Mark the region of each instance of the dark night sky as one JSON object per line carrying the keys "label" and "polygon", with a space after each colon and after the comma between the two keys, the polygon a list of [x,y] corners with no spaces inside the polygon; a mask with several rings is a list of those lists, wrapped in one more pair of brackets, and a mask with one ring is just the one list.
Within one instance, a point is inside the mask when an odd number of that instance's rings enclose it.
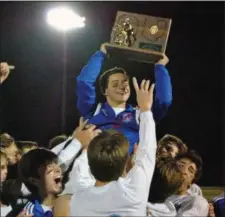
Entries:
{"label": "dark night sky", "polygon": [[[173,89],[173,103],[166,118],[157,127],[159,138],[166,133],[174,134],[181,138],[192,148],[196,149],[203,157],[205,164],[203,177],[199,184],[206,185],[222,185],[222,149],[223,145],[222,134],[222,103],[224,97],[222,86],[223,73],[222,60],[222,52],[224,20],[224,11],[223,2],[165,2],[70,2],[65,4],[70,6],[81,15],[86,17],[86,27],[70,32],[68,38],[68,69],[67,106],[66,110],[67,116],[66,133],[70,133],[76,126],[79,115],[76,109],[75,80],[82,67],[93,53],[97,50],[102,42],[108,41],[117,10],[140,13],[150,15],[172,18],[173,22],[167,49],[167,54],[170,59],[168,67],[172,79]],[[63,64],[63,44],[62,35],[46,24],[46,12],[51,6],[62,5],[58,2],[14,2],[8,3],[0,2],[0,9],[0,61],[5,60],[16,66],[8,80],[0,88],[2,117],[0,121],[4,131],[6,131],[17,139],[38,141],[41,145],[45,145],[49,139],[56,135],[60,134],[61,114],[61,92]],[[120,61],[116,59],[111,59],[105,63],[104,69],[114,65],[122,65],[131,75],[136,75],[139,79],[153,76],[153,66],[146,64]],[[135,103],[135,94],[129,102]]]}

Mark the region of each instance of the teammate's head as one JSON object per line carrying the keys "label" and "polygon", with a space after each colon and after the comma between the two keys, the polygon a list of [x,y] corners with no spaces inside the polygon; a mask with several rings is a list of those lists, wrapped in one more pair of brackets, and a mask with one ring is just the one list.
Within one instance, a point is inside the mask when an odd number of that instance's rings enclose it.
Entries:
{"label": "teammate's head", "polygon": [[183,182],[182,175],[175,161],[171,158],[167,158],[167,161],[163,162],[165,163],[157,166],[155,169],[150,189],[149,198],[149,202],[154,203],[163,203],[166,199],[167,198],[172,195],[176,195],[181,187]]}
{"label": "teammate's head", "polygon": [[171,157],[173,158],[179,154],[183,154],[183,153],[187,152],[188,149],[186,145],[182,140],[177,137],[173,135],[168,134],[159,140],[158,145],[157,153],[157,157],[161,158],[162,157],[166,158],[167,157]]}
{"label": "teammate's head", "polygon": [[20,161],[18,165],[18,170],[19,176],[21,180],[26,186],[31,193],[37,196],[42,195],[55,195],[61,192],[62,188],[62,172],[60,167],[58,163],[57,156],[52,152],[46,149],[38,148],[39,149],[34,149],[25,154]]}
{"label": "teammate's head", "polygon": [[88,157],[89,166],[92,173],[96,180],[103,182],[108,182],[116,180],[124,174],[129,155],[128,154],[129,145],[128,141],[125,136],[121,133],[114,130],[107,130],[109,131],[104,131],[94,138],[90,143],[87,151]]}
{"label": "teammate's head", "polygon": [[18,156],[19,150],[15,142],[14,138],[9,135],[5,133],[1,134],[0,135],[0,150],[4,153],[6,154],[7,158],[9,164],[12,165],[16,164],[18,161]]}
{"label": "teammate's head", "polygon": [[202,174],[203,164],[203,162],[201,156],[196,152],[192,150],[177,156],[175,159],[184,179],[184,182],[182,186],[181,190],[185,190],[184,191],[190,187],[191,185],[199,180]]}

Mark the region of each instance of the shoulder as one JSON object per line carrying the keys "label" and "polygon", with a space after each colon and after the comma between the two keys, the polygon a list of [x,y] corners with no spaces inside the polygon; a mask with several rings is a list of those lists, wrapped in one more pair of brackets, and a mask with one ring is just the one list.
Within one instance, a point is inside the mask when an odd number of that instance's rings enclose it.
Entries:
{"label": "shoulder", "polygon": [[182,205],[180,211],[179,209],[179,214],[185,214],[185,216],[206,216],[208,215],[209,205],[207,201],[204,197],[200,196],[188,196],[187,195],[186,200]]}
{"label": "shoulder", "polygon": [[213,199],[213,203],[217,203],[221,201],[224,201],[225,199],[225,193],[223,193],[219,195],[214,198]]}
{"label": "shoulder", "polygon": [[200,187],[196,184],[192,184],[190,188],[189,188],[187,192],[191,195],[197,195],[202,196],[202,191]]}

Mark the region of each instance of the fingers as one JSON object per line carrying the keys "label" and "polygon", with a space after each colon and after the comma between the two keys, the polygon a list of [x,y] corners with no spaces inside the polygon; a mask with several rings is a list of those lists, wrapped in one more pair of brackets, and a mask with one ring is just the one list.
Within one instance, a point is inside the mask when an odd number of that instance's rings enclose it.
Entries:
{"label": "fingers", "polygon": [[89,124],[86,130],[91,131],[93,131],[96,127],[96,125],[94,125],[90,124],[90,126]]}
{"label": "fingers", "polygon": [[147,80],[144,85],[144,90],[147,91],[149,90],[150,82],[150,80]]}
{"label": "fingers", "polygon": [[11,65],[9,65],[9,69],[12,70],[16,69],[15,68],[15,66]]}
{"label": "fingers", "polygon": [[152,84],[149,91],[150,95],[153,96],[154,88],[155,88],[155,84]]}
{"label": "fingers", "polygon": [[[138,90],[149,91],[150,91],[149,88],[150,84],[150,80],[147,80],[143,79],[140,86],[140,90],[136,79],[134,76],[133,81],[133,83],[135,91],[137,92]],[[154,89],[154,85],[153,87],[151,85],[151,89],[152,88]]]}
{"label": "fingers", "polygon": [[96,129],[95,131],[94,129],[94,136],[95,136],[99,135],[102,131],[100,129]]}
{"label": "fingers", "polygon": [[0,70],[6,72],[10,70],[16,69],[15,68],[15,66],[13,65],[7,65],[9,64],[5,62],[1,62],[0,65]]}
{"label": "fingers", "polygon": [[84,121],[84,119],[82,116],[79,120],[79,129],[82,129],[80,130],[84,129],[84,128],[86,125],[88,121],[88,119]]}
{"label": "fingers", "polygon": [[83,117],[80,117],[79,122],[79,126],[82,126],[83,122]]}
{"label": "fingers", "polygon": [[142,79],[141,86],[141,90],[144,90],[145,85],[146,81],[145,78],[143,81]]}
{"label": "fingers", "polygon": [[137,81],[135,77],[133,77],[133,85],[136,92],[140,89],[139,88]]}

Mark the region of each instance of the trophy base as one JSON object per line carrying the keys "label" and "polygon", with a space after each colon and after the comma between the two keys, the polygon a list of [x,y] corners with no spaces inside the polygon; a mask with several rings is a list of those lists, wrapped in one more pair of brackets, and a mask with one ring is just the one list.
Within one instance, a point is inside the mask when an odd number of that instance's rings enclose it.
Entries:
{"label": "trophy base", "polygon": [[106,45],[105,46],[108,55],[113,56],[119,58],[125,58],[129,60],[134,61],[146,63],[153,63],[153,64],[157,62],[161,59],[163,58],[163,54],[161,52],[153,51],[154,50],[141,49],[126,47],[121,46],[117,45],[108,44]]}

